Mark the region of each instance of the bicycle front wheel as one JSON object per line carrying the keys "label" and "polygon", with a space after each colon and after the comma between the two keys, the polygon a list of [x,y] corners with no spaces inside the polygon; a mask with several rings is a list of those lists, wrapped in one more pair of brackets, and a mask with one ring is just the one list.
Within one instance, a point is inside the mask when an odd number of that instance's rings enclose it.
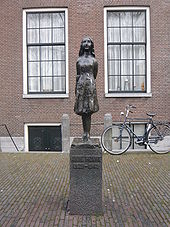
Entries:
{"label": "bicycle front wheel", "polygon": [[131,137],[130,133],[123,125],[119,124],[115,124],[111,126],[110,126],[103,131],[101,138],[101,143],[104,149],[109,153],[113,155],[118,155],[123,153],[127,151],[131,144]]}
{"label": "bicycle front wheel", "polygon": [[170,150],[170,127],[168,125],[164,124],[159,124],[154,127],[151,128],[148,133],[148,144],[151,150],[158,154],[164,154],[169,152]]}

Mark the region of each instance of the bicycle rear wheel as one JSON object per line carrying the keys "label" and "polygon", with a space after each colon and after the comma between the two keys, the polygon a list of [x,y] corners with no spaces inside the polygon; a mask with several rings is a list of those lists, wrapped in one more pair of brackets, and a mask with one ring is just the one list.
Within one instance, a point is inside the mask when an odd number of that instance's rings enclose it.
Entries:
{"label": "bicycle rear wheel", "polygon": [[103,131],[101,138],[101,142],[104,149],[109,153],[113,155],[118,155],[123,153],[127,151],[131,144],[131,136],[129,131],[121,124],[115,124],[111,126],[110,126]]}
{"label": "bicycle rear wheel", "polygon": [[170,127],[168,125],[164,124],[157,124],[156,126],[151,128],[148,133],[148,145],[152,151],[153,151],[158,154],[164,154],[169,152],[170,150]]}

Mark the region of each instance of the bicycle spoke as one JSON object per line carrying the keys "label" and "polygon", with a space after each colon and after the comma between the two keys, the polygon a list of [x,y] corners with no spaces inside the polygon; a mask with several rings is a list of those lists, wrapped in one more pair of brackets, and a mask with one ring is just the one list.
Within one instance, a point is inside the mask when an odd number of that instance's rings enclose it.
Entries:
{"label": "bicycle spoke", "polygon": [[162,124],[157,125],[157,126],[150,129],[148,137],[148,144],[151,149],[152,150],[157,153],[160,154],[168,153],[170,150],[170,127],[168,125]]}
{"label": "bicycle spoke", "polygon": [[122,125],[113,125],[105,130],[102,135],[102,144],[105,150],[111,154],[121,154],[123,153],[129,148],[131,140],[130,134],[127,130],[126,128],[122,128]]}

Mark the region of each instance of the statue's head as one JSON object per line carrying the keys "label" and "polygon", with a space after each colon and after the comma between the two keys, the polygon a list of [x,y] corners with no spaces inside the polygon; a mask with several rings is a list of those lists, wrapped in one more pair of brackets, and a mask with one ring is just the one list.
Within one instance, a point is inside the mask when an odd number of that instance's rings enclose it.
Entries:
{"label": "statue's head", "polygon": [[92,40],[88,35],[87,37],[83,38],[83,39],[80,46],[79,56],[82,56],[83,55],[85,51],[89,51],[92,56],[95,57],[94,48],[94,44]]}

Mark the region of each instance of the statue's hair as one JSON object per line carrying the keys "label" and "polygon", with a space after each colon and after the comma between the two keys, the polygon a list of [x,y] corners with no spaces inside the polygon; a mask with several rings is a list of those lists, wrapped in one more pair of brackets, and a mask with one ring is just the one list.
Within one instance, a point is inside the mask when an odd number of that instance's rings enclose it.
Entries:
{"label": "statue's hair", "polygon": [[83,45],[83,40],[86,38],[90,39],[91,43],[91,48],[90,52],[93,57],[95,57],[94,47],[94,43],[92,39],[88,36],[84,38],[83,39],[80,46],[79,57],[83,55],[84,53],[84,49],[82,43]]}

